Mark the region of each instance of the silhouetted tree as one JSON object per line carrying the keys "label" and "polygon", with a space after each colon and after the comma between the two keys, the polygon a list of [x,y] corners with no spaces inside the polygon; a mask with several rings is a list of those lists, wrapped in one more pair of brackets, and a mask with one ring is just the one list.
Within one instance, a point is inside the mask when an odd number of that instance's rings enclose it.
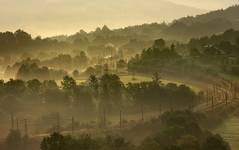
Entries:
{"label": "silhouetted tree", "polygon": [[31,92],[35,94],[39,94],[41,87],[42,84],[41,83],[38,79],[35,79],[27,81],[27,86],[30,90]]}
{"label": "silhouetted tree", "polygon": [[66,76],[63,78],[63,81],[61,83],[63,89],[66,90],[71,90],[75,88],[76,86],[76,82],[72,77]]}
{"label": "silhouetted tree", "polygon": [[41,150],[67,150],[69,149],[68,145],[69,146],[67,142],[66,137],[63,136],[57,133],[54,133],[49,137],[44,138],[42,142],[41,143]]}

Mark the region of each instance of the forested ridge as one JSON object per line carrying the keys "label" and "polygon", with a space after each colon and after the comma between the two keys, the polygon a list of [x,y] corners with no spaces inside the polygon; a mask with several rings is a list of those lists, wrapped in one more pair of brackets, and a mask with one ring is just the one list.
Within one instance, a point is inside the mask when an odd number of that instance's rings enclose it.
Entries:
{"label": "forested ridge", "polygon": [[115,29],[111,30],[106,25],[101,28],[98,27],[96,30],[88,33],[83,30],[81,30],[75,34],[68,36],[57,36],[48,38],[44,38],[38,37],[32,38],[30,34],[25,32],[21,30],[17,30],[16,32],[0,32],[0,50],[1,54],[15,54],[34,51],[53,50],[57,51],[62,50],[71,50],[79,48],[85,50],[98,49],[108,43],[111,43],[117,47],[121,48],[125,47],[131,40],[141,41],[139,43],[144,43],[140,48],[147,48],[154,39],[163,38],[167,40],[174,40],[184,42],[188,41],[192,38],[204,36],[209,36],[215,34],[221,33],[231,28],[235,29],[239,29],[238,16],[239,6],[236,5],[223,10],[219,10],[210,12],[206,14],[200,15],[193,17],[187,17],[176,20],[169,24],[163,23],[155,23],[132,26],[119,29]]}

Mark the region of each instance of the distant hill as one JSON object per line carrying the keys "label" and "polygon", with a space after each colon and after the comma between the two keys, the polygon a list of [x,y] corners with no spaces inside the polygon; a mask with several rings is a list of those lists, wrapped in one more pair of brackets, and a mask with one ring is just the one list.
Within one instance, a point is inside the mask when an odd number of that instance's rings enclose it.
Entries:
{"label": "distant hill", "polygon": [[102,54],[102,51],[108,48],[116,50],[120,50],[124,53],[132,55],[140,52],[144,49],[149,47],[156,39],[162,38],[166,40],[168,45],[173,42],[178,41],[187,43],[192,38],[197,38],[206,36],[210,36],[214,34],[219,34],[224,32],[232,28],[239,31],[239,4],[228,8],[224,10],[219,10],[211,12],[206,14],[200,15],[193,17],[187,17],[176,20],[169,24],[165,23],[157,23],[145,24],[116,29],[111,29],[106,26],[101,27],[103,28],[98,28],[94,31],[86,33],[83,29],[72,35],[68,36],[62,35],[43,39],[39,37],[34,38],[29,34],[21,30],[14,32],[0,32],[0,54],[7,54],[12,53],[17,54],[21,54],[25,52],[30,52],[32,49],[34,52],[43,51],[69,51],[79,51],[83,50],[87,52],[99,52],[95,55]]}
{"label": "distant hill", "polygon": [[239,18],[239,5],[235,5],[223,10],[224,9],[213,11],[205,14],[194,16],[196,17],[185,17],[178,20],[179,21],[189,25],[191,25],[198,22],[202,23],[206,23],[211,21],[212,20],[218,19],[218,18],[227,20],[232,22],[233,23],[237,22],[238,24]]}
{"label": "distant hill", "polygon": [[132,26],[123,28],[111,30],[105,26],[102,28],[98,28],[94,31],[89,33],[82,31],[66,38],[66,40],[71,41],[81,38],[86,37],[93,40],[100,36],[107,38],[111,39],[107,42],[114,42],[111,38],[119,40],[118,43],[116,42],[115,44],[120,44],[131,39],[148,40],[153,40],[159,38],[164,38],[168,40],[187,41],[192,38],[196,38],[204,36],[209,36],[213,34],[223,33],[227,30],[232,28],[238,30],[239,28],[239,5],[235,5],[226,9],[217,10],[205,14],[194,16],[190,16],[178,19],[168,24],[164,23],[158,24],[160,23],[155,23]]}
{"label": "distant hill", "polygon": [[176,20],[169,25],[162,33],[163,37],[165,37],[169,39],[187,39],[204,36],[209,36],[213,34],[216,34],[221,33],[231,28],[238,30],[239,28],[239,5],[237,5],[228,8],[224,10],[223,9],[215,11],[210,12],[202,15],[198,15],[194,17],[186,17]]}
{"label": "distant hill", "polygon": [[[142,24],[146,22],[157,22],[166,21],[168,22],[181,17],[189,15],[194,15],[203,13],[208,11],[188,6],[173,3],[167,0],[93,0],[39,0],[22,0],[24,1],[14,0],[7,1],[0,0],[0,13],[1,23],[0,30],[13,29],[23,27],[29,31],[36,33],[55,35],[56,33],[61,34],[73,33],[79,30],[80,27],[84,29],[93,30],[96,26],[105,24],[110,27],[117,28],[129,25]],[[12,7],[6,7],[6,5]],[[45,37],[47,35],[41,35]]]}

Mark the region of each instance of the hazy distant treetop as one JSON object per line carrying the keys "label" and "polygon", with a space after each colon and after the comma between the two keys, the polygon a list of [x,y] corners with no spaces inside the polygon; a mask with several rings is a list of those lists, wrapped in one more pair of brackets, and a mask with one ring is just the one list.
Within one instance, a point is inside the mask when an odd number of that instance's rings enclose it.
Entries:
{"label": "hazy distant treetop", "polygon": [[61,82],[62,88],[65,90],[70,90],[75,88],[76,86],[76,82],[72,77],[66,76],[65,76]]}
{"label": "hazy distant treetop", "polygon": [[153,45],[153,48],[160,49],[164,49],[166,45],[164,44],[166,44],[164,40],[162,39],[158,39],[157,41],[156,39]]}
{"label": "hazy distant treetop", "polygon": [[53,80],[44,80],[42,84],[43,89],[46,90],[48,90],[51,89],[49,90],[53,89],[57,89],[58,87],[57,83]]}
{"label": "hazy distant treetop", "polygon": [[78,70],[74,70],[72,73],[72,74],[74,78],[78,78],[80,74]]}
{"label": "hazy distant treetop", "polygon": [[33,52],[45,50],[50,50],[48,49],[55,47],[53,48],[65,47],[67,44],[63,42],[59,42],[53,38],[47,38],[43,39],[39,37],[39,36],[34,39],[32,38],[30,34],[20,29],[14,32],[0,32],[0,54],[5,54],[3,55],[11,54],[18,55],[16,54],[21,54],[27,52],[33,53]]}
{"label": "hazy distant treetop", "polygon": [[79,33],[82,35],[86,35],[87,33],[87,32],[81,29]]}
{"label": "hazy distant treetop", "polygon": [[232,21],[237,21],[235,20],[239,18],[238,13],[239,15],[239,5],[235,5],[235,6],[228,7],[227,9],[221,9],[204,14],[195,16],[196,17],[189,16],[191,17],[186,17],[179,19],[179,21],[189,25],[192,24],[199,22],[203,23],[208,22],[215,19],[222,18]]}
{"label": "hazy distant treetop", "polygon": [[226,42],[230,44],[230,43],[232,44],[236,44],[238,39],[239,39],[239,31],[232,29],[228,29],[230,30],[227,30],[221,34],[215,35],[213,35],[210,37],[207,36],[198,38],[192,38],[189,43],[190,44],[188,44],[190,48],[201,48],[206,46],[222,44]]}
{"label": "hazy distant treetop", "polygon": [[41,85],[42,85],[40,81],[38,79],[35,79],[27,81],[27,87],[29,88],[32,93],[38,94],[40,91]]}
{"label": "hazy distant treetop", "polygon": [[103,26],[101,31],[105,33],[112,31],[105,25]]}

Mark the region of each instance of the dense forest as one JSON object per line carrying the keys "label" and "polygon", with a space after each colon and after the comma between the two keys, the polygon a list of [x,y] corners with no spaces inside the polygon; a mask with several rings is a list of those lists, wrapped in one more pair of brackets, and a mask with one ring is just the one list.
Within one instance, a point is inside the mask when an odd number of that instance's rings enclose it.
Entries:
{"label": "dense forest", "polygon": [[[141,52],[143,54],[137,55],[130,60],[128,64],[129,70],[133,71],[144,72],[156,72],[156,71],[164,73],[179,74],[196,75],[200,73],[202,76],[202,74],[214,76],[221,76],[221,74],[228,74],[236,76],[238,75],[239,66],[238,62],[239,38],[239,32],[231,29],[223,33],[224,34],[215,35],[208,37],[195,38],[191,39],[188,44],[180,45],[175,45],[167,46],[165,41],[162,39],[156,40],[151,48],[146,49]],[[180,53],[180,49],[183,47],[187,49],[186,53]]]}
{"label": "dense forest", "polygon": [[[97,109],[100,110],[106,109],[107,111],[112,113],[123,108],[133,110],[133,108],[141,107],[141,105],[157,110],[159,106],[171,108],[175,106],[186,108],[191,107],[196,104],[200,96],[185,85],[178,85],[171,83],[166,84],[161,83],[157,74],[151,82],[129,83],[125,86],[118,76],[114,74],[105,74],[98,78],[92,74],[85,83],[78,84],[74,79],[66,75],[59,86],[54,80],[45,80],[41,82],[37,79],[30,80],[25,82],[21,80],[15,80],[11,79],[7,82],[1,81],[1,103],[0,107],[4,117],[4,114],[16,114],[19,112],[27,112],[32,109],[32,106],[45,107],[49,107],[49,110],[54,110],[58,104],[58,106],[67,110],[72,109],[78,111],[84,114],[92,114],[96,113]],[[95,100],[98,100],[96,107]],[[49,106],[55,105],[55,108]]]}

